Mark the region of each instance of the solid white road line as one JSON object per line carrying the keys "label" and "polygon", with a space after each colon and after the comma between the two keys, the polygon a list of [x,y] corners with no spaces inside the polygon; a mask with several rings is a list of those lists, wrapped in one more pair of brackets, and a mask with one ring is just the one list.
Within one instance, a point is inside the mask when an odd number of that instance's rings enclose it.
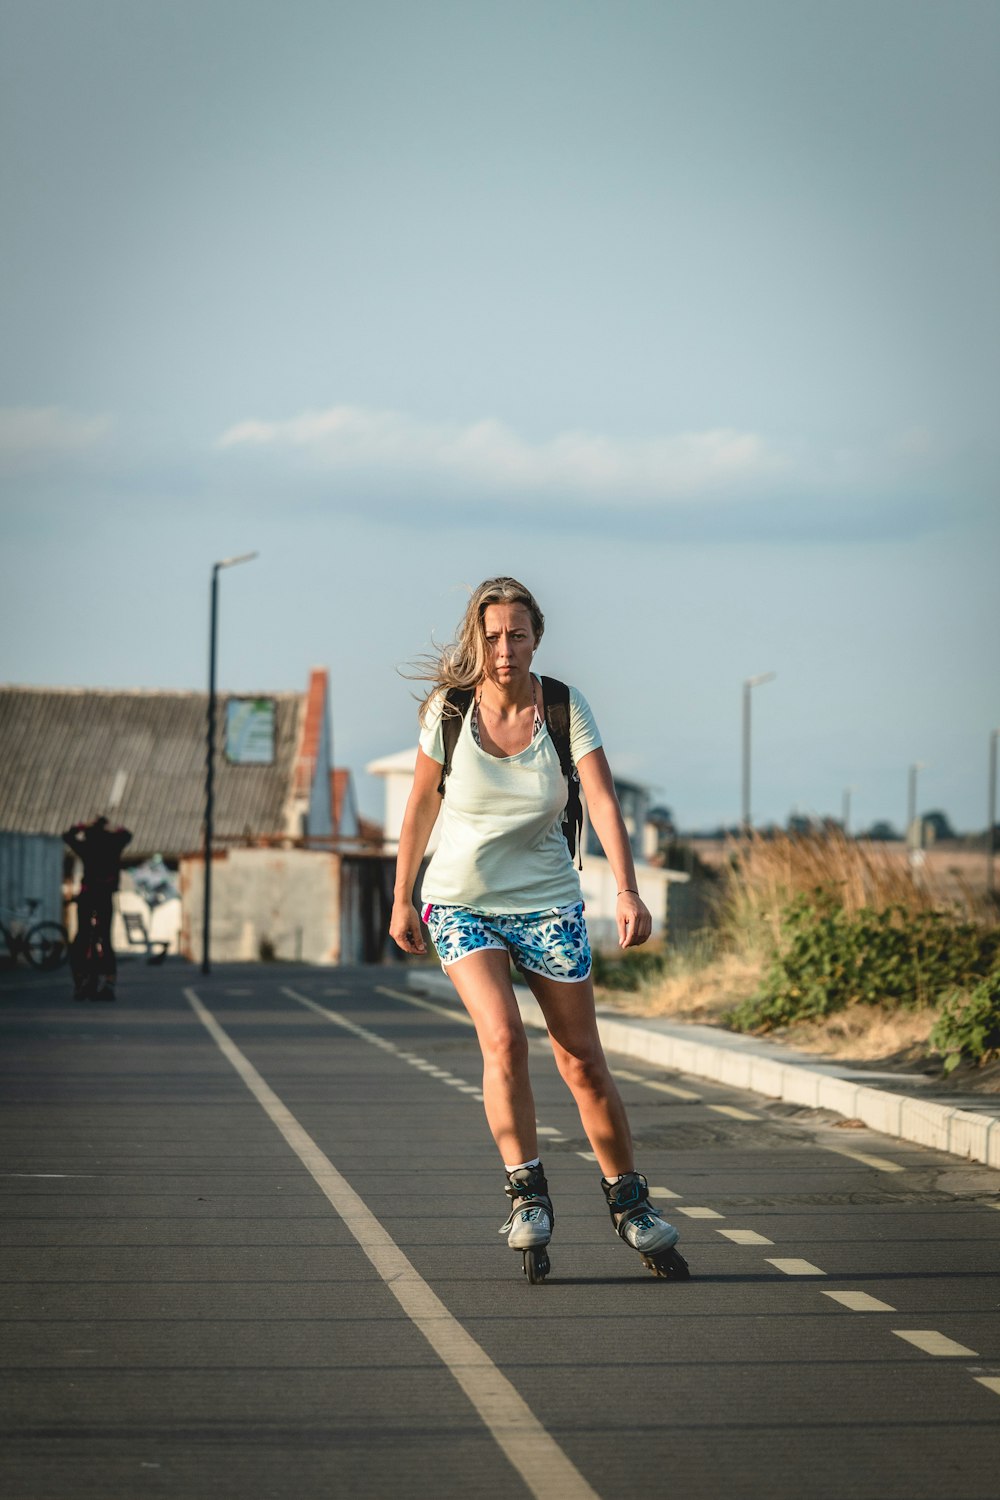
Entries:
{"label": "solid white road line", "polygon": [[845,1157],[879,1171],[890,1173],[900,1172],[906,1170],[903,1166],[890,1160],[858,1152],[847,1148],[825,1145],[824,1149]]}
{"label": "solid white road line", "polygon": [[766,1258],[775,1268],[789,1276],[825,1276],[827,1273],[804,1259],[792,1258]]}
{"label": "solid white road line", "polygon": [[713,1111],[735,1119],[750,1121],[758,1121],[763,1117],[734,1106],[714,1104],[710,1104],[706,1107]]}
{"label": "solid white road line", "polygon": [[741,1245],[774,1244],[772,1240],[752,1230],[738,1229],[722,1229],[715,1231],[735,1243]]}
{"label": "solid white road line", "polygon": [[897,1336],[911,1343],[924,1352],[935,1356],[956,1357],[979,1357],[976,1352],[936,1331],[930,1330],[903,1330],[895,1329],[891,1331]]}
{"label": "solid white road line", "polygon": [[897,1311],[894,1307],[866,1293],[846,1291],[842,1292],[823,1290],[822,1294],[853,1311],[866,1312]]}
{"label": "solid white road line", "polygon": [[539,1422],[517,1391],[426,1283],[361,1198],[338,1171],[201,1002],[193,989],[184,989],[189,1003],[217,1046],[319,1186],[406,1315],[420,1331],[471,1402],[493,1438],[520,1475],[531,1494],[541,1500],[557,1495],[568,1500],[598,1500],[596,1493]]}
{"label": "solid white road line", "polygon": [[676,1211],[684,1215],[693,1219],[721,1219],[726,1216],[708,1207],[678,1207]]}

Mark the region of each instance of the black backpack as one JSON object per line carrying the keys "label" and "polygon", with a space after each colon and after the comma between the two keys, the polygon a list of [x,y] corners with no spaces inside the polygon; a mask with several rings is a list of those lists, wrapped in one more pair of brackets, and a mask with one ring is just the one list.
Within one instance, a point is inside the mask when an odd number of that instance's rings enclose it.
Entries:
{"label": "black backpack", "polygon": [[[568,685],[558,680],[543,675],[541,679],[545,706],[545,720],[569,788],[562,827],[571,858],[576,855],[581,869],[580,850],[583,817],[579,778],[570,750],[570,710]],[[472,689],[451,688],[447,691],[445,700],[456,712],[442,714],[442,729],[445,757],[438,792],[444,797],[446,779],[450,772],[453,754],[463,723],[475,696]]]}

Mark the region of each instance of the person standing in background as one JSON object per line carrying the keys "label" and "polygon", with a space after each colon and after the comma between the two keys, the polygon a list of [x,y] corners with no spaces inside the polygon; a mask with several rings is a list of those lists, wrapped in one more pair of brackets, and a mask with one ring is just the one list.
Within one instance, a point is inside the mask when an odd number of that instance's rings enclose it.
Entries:
{"label": "person standing in background", "polygon": [[117,969],[111,937],[114,892],[119,888],[121,854],[132,838],[131,832],[123,827],[109,828],[107,818],[101,815],[88,824],[76,823],[62,835],[63,840],[83,862],[83,877],[77,901],[78,918],[76,935],[70,948],[70,962],[74,986],[74,999],[114,1000]]}

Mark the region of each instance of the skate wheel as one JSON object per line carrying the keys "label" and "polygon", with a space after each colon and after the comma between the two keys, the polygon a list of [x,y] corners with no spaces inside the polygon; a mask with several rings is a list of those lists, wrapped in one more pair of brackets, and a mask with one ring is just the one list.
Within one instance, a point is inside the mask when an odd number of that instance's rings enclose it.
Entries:
{"label": "skate wheel", "polygon": [[546,1249],[528,1249],[523,1252],[523,1272],[531,1285],[542,1284],[551,1267]]}
{"label": "skate wheel", "polygon": [[643,1264],[658,1277],[676,1280],[690,1279],[690,1270],[686,1261],[676,1248],[671,1248],[654,1255],[642,1255]]}

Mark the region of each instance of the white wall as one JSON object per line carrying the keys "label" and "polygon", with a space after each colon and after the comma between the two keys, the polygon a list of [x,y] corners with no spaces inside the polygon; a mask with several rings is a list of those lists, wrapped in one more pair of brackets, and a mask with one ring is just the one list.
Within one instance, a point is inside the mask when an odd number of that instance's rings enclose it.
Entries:
{"label": "white wall", "polygon": [[[393,854],[396,850],[406,805],[413,785],[414,774],[412,767],[407,770],[390,771],[382,774],[385,786],[384,838],[386,851]],[[428,855],[438,847],[440,818],[432,831],[427,848]]]}
{"label": "white wall", "polygon": [[[593,946],[604,949],[617,948],[618,940],[616,919],[617,903],[616,883],[606,858],[585,854],[580,875],[589,937]],[[637,862],[636,867],[637,885],[640,897],[649,909],[652,917],[652,939],[662,938],[665,930],[670,871]]]}
{"label": "white wall", "polygon": [[122,885],[115,902],[115,913],[112,926],[112,944],[119,955],[131,953],[141,955],[144,951],[139,947],[132,947],[128,940],[121,912],[135,913],[140,916],[151,939],[168,943],[168,953],[179,953],[182,913],[182,904],[178,898],[161,903],[151,911],[143,897],[136,891],[130,888],[127,872],[122,872]]}
{"label": "white wall", "polygon": [[[340,951],[340,860],[334,853],[311,850],[234,849],[212,859],[211,953],[213,960],[258,962],[263,940],[271,944],[276,958],[318,964],[337,963]],[[200,857],[189,857],[181,862],[182,935],[181,949],[190,959],[200,960],[202,945],[203,865]]]}

